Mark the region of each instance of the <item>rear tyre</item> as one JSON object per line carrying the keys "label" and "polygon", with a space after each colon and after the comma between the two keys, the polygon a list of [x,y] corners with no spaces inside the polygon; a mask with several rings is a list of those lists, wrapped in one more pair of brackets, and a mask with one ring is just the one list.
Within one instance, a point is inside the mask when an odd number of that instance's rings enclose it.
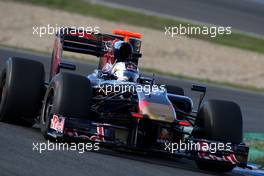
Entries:
{"label": "rear tyre", "polygon": [[[194,137],[205,139],[222,142],[226,143],[229,142],[233,144],[238,144],[242,142],[242,138],[243,134],[242,129],[243,129],[242,120],[242,116],[240,108],[236,103],[227,101],[217,100],[209,100],[203,104],[198,113],[198,117],[196,125],[203,128],[203,132],[198,133],[194,134]],[[196,161],[196,163],[199,169],[218,172],[227,172],[232,170],[236,166],[230,163],[216,162],[213,163],[206,160],[200,160]]]}
{"label": "rear tyre", "polygon": [[45,76],[44,71],[44,66],[39,62],[31,60],[19,58],[9,58],[6,63],[5,67],[1,74],[0,81],[0,121],[10,123],[26,126],[32,126],[34,123],[34,118],[36,118],[39,112],[41,105],[41,101],[44,95],[45,88],[44,83]]}
{"label": "rear tyre", "polygon": [[92,91],[91,85],[89,79],[83,76],[70,73],[60,73],[54,77],[49,86],[47,90],[46,94],[44,98],[44,104],[41,115],[40,120],[41,131],[43,135],[46,139],[50,139],[47,134],[50,124],[50,118],[52,114],[60,115],[65,117],[76,118],[89,118],[90,110],[91,103]]}

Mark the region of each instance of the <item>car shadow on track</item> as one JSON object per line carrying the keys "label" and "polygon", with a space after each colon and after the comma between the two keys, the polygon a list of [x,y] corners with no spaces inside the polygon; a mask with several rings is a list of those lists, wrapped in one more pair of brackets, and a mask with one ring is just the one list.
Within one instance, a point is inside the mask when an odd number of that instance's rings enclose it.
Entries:
{"label": "car shadow on track", "polygon": [[178,158],[172,157],[172,158],[164,156],[141,153],[130,151],[121,150],[117,149],[113,150],[113,149],[104,148],[100,147],[100,150],[95,153],[106,155],[110,155],[114,157],[123,158],[140,162],[156,165],[186,170],[205,174],[216,175],[226,176],[237,175],[231,172],[229,173],[220,173],[222,174],[212,172],[204,171],[201,170],[197,168],[195,162],[184,158]]}

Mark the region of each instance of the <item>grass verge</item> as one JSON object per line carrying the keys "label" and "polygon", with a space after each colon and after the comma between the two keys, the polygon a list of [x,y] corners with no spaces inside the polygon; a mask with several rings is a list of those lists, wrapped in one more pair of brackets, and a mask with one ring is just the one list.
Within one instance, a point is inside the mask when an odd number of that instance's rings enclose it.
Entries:
{"label": "grass verge", "polygon": [[260,158],[255,160],[251,161],[254,163],[255,163],[259,165],[261,165],[261,169],[264,169],[264,158]]}
{"label": "grass verge", "polygon": [[[28,0],[13,0],[15,1],[24,2],[39,5],[45,6],[51,8],[63,10],[76,13],[95,17],[100,18],[111,21],[120,22],[122,23],[151,28],[165,32],[164,27],[167,26],[180,26],[178,25],[186,26],[189,24],[190,26],[203,27],[201,26],[192,24],[182,21],[170,19],[149,15],[143,13],[135,12],[130,11],[121,9],[117,9],[96,4],[90,4],[81,0]],[[243,49],[257,52],[264,53],[264,38],[259,38],[236,32],[234,32],[230,35],[217,35],[214,39],[208,35],[190,35],[187,37],[196,38],[214,43]]]}
{"label": "grass verge", "polygon": [[245,143],[249,146],[250,150],[249,151],[249,161],[262,166],[262,169],[264,169],[264,133],[245,133],[244,135],[244,139]]}

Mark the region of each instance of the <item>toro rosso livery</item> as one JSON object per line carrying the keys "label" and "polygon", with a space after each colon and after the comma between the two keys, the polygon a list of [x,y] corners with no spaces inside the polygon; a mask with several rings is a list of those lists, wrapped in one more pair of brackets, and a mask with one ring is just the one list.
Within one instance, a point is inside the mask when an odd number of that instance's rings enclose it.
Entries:
{"label": "toro rosso livery", "polygon": [[[71,28],[64,28],[56,35],[51,60],[49,82],[45,82],[45,75],[44,66],[39,62],[22,58],[9,58],[1,75],[0,96],[0,121],[27,126],[32,126],[35,122],[39,123],[43,136],[47,139],[87,141],[88,142],[98,142],[104,146],[118,147],[130,150],[158,153],[189,158],[195,160],[200,169],[224,172],[232,170],[236,166],[247,167],[248,147],[242,142],[242,117],[240,108],[236,103],[220,100],[203,101],[206,91],[205,87],[194,85],[191,89],[198,92],[201,96],[197,108],[194,109],[192,99],[184,95],[183,89],[176,86],[156,84],[153,77],[144,77],[139,73],[138,62],[142,55],[140,51],[141,43],[140,34],[119,30],[113,31],[113,35],[88,33],[84,35],[78,32],[74,33]],[[86,76],[79,75],[67,70],[75,70],[77,66],[61,61],[63,51],[75,52],[99,57],[99,64],[95,72]]]}

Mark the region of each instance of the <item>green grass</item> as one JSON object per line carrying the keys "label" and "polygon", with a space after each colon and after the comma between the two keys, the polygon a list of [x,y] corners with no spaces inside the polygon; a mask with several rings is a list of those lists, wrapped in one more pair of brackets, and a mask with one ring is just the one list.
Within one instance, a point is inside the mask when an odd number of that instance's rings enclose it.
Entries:
{"label": "green grass", "polygon": [[249,161],[260,165],[264,168],[264,134],[262,133],[245,133],[244,136],[244,141],[249,147],[250,148],[249,153]]}
{"label": "green grass", "polygon": [[[178,26],[181,24],[186,27],[189,23],[183,21],[179,21],[155,16],[147,15],[142,13],[136,12],[120,9],[116,9],[96,4],[90,4],[81,0],[16,0],[14,1],[25,2],[30,3],[38,5],[46,6],[50,8],[59,9],[84,15],[100,18],[111,21],[119,22],[139,26],[146,27],[158,30],[165,32],[164,26]],[[196,38],[214,43],[220,44],[243,49],[257,52],[264,53],[264,38],[258,38],[244,34],[235,32],[230,35],[218,35],[217,37],[213,38],[207,35],[190,35],[187,37]],[[189,24],[192,26],[196,26],[198,25]],[[201,25],[197,27],[202,27]]]}
{"label": "green grass", "polygon": [[258,150],[259,150],[263,151],[264,154],[264,143],[264,142],[260,141],[255,141],[253,142],[249,142],[248,144],[252,147]]}
{"label": "green grass", "polygon": [[261,169],[264,169],[264,158],[258,158],[258,159],[251,161],[254,163],[255,163],[259,165],[261,165]]}

